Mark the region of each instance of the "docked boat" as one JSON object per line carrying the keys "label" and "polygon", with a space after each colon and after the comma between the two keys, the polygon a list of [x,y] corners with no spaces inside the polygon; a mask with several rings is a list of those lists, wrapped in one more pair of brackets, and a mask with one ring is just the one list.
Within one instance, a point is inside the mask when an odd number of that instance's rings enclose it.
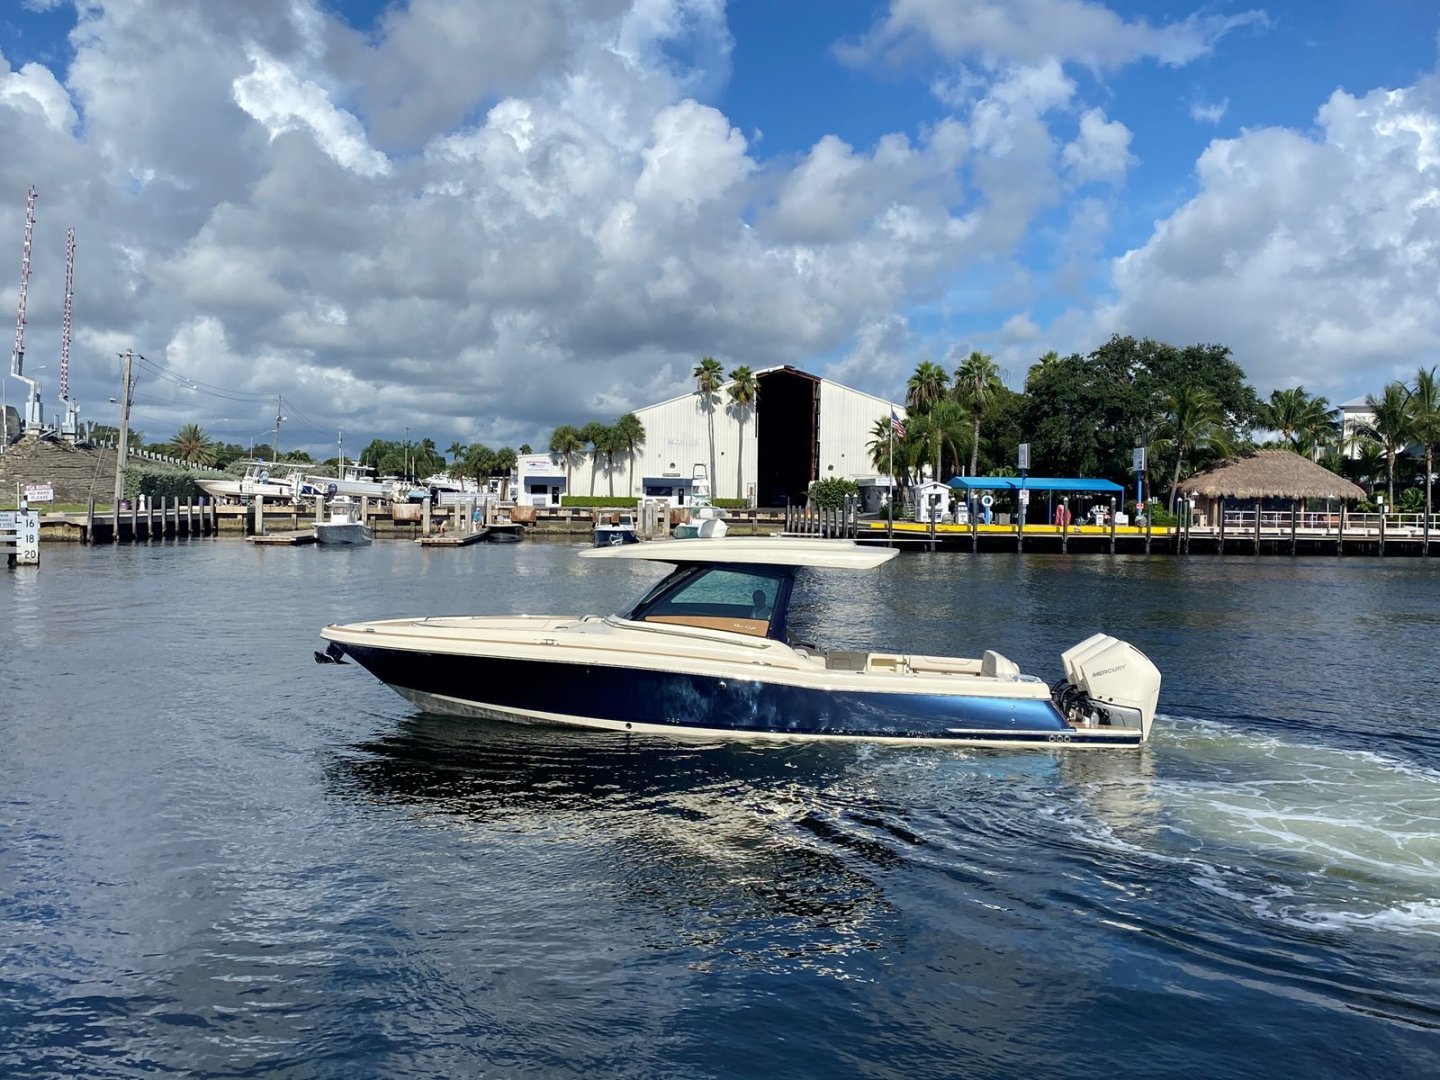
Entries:
{"label": "docked boat", "polygon": [[513,520],[510,511],[506,509],[497,509],[486,526],[486,541],[494,543],[511,543],[518,542],[524,539],[524,525]]}
{"label": "docked boat", "polygon": [[319,490],[331,496],[341,495],[377,499],[393,499],[396,495],[396,486],[394,482],[376,479],[372,468],[354,463],[341,463],[338,468],[338,475],[333,477],[314,475],[305,476],[305,481],[313,485]]}
{"label": "docked boat", "polygon": [[673,528],[673,536],[677,539],[716,538],[725,536],[727,531],[723,511],[711,503],[711,490],[705,467],[697,464],[692,472],[691,499],[686,520]]}
{"label": "docked boat", "polygon": [[349,496],[338,495],[328,501],[324,520],[317,520],[313,525],[317,542],[323,544],[369,544],[372,539],[371,528],[363,521],[360,501]]}
{"label": "docked boat", "polygon": [[197,479],[196,484],[214,499],[248,499],[258,495],[275,499],[294,499],[307,493],[304,484],[304,465],[278,465],[265,461],[246,462],[244,472],[237,479]]}
{"label": "docked boat", "polygon": [[673,528],[673,538],[678,539],[715,538],[724,537],[728,531],[722,510],[711,505],[691,506],[686,520]]}
{"label": "docked boat", "polygon": [[638,543],[634,514],[622,513],[614,516],[616,520],[612,521],[606,516],[597,521],[594,530],[594,543],[596,547],[606,547]]}
{"label": "docked boat", "polygon": [[992,650],[975,659],[892,652],[829,650],[789,640],[787,616],[804,567],[824,571],[872,570],[895,556],[895,549],[863,547],[847,541],[729,537],[586,548],[583,557],[672,563],[673,570],[627,610],[608,616],[423,617],[326,626],[321,635],[331,643],[317,661],[352,659],[425,712],[638,733],[671,733],[707,737],[842,739],[994,747],[1137,747],[1148,739],[1157,703],[1161,675],[1138,648],[1097,633],[1062,655],[1065,677],[1051,687]]}

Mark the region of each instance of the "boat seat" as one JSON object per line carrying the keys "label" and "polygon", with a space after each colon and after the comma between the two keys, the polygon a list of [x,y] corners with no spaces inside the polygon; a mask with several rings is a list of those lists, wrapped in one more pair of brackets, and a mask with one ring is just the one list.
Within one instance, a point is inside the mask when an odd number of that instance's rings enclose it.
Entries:
{"label": "boat seat", "polygon": [[981,665],[981,675],[985,677],[1009,679],[1016,679],[1020,674],[1020,669],[1016,664],[994,650],[987,650],[983,653]]}
{"label": "boat seat", "polygon": [[869,658],[869,653],[861,651],[837,650],[825,653],[826,670],[833,670],[862,672],[867,669]]}

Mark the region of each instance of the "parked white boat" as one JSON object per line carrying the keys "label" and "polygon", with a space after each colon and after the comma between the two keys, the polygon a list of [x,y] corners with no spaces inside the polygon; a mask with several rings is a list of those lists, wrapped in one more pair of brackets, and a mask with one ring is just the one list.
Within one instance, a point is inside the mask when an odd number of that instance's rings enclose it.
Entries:
{"label": "parked white boat", "polygon": [[339,466],[338,476],[330,477],[309,474],[304,479],[329,496],[343,495],[376,499],[393,499],[396,495],[395,483],[375,479],[374,469],[354,463],[344,463]]}
{"label": "parked white boat", "polygon": [[634,543],[638,542],[634,515],[627,513],[615,514],[617,521],[611,522],[608,516],[603,516],[597,522],[594,528],[594,546],[601,547]]}
{"label": "parked white boat", "polygon": [[801,568],[859,570],[878,567],[896,555],[895,549],[867,548],[846,541],[737,537],[586,548],[580,557],[657,561],[675,568],[631,607],[613,616],[424,617],[328,626],[321,633],[331,644],[317,661],[353,659],[416,706],[437,713],[638,733],[680,733],[703,737],[840,739],[992,747],[1137,747],[1148,739],[1158,700],[1160,674],[1138,648],[1098,633],[1062,654],[1065,677],[1052,688],[992,650],[974,659],[904,653],[822,649],[788,640],[787,617]]}
{"label": "parked white boat", "polygon": [[267,498],[292,499],[297,497],[298,484],[304,483],[305,465],[254,461],[245,463],[245,470],[238,479],[200,479],[195,482],[208,495],[216,499],[247,499],[258,495]]}
{"label": "parked white boat", "polygon": [[372,537],[370,528],[362,519],[360,502],[352,497],[341,495],[330,499],[326,507],[324,520],[316,521],[313,525],[317,542],[324,544],[363,544],[371,542]]}

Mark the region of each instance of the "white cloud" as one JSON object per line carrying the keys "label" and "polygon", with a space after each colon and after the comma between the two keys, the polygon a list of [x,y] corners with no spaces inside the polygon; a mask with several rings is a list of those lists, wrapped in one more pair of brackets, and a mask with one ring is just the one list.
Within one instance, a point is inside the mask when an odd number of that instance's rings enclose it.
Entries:
{"label": "white cloud", "polygon": [[1122,122],[1106,120],[1104,112],[1099,109],[1089,109],[1081,116],[1078,136],[1064,148],[1062,158],[1073,179],[1080,183],[1094,180],[1116,182],[1122,180],[1136,159],[1128,152],[1132,134]]}
{"label": "white cloud", "polygon": [[257,48],[248,52],[253,71],[234,80],[233,91],[235,103],[266,128],[272,140],[286,132],[303,129],[309,132],[323,152],[343,167],[367,177],[383,175],[391,170],[386,156],[370,146],[363,128],[353,115],[335,106],[326,91],[315,82],[300,79],[287,67]]}
{"label": "white cloud", "polygon": [[43,117],[46,123],[55,131],[64,134],[72,131],[78,119],[69,95],[47,68],[35,63],[24,64],[18,71],[12,70],[0,54],[0,106],[32,111]]}
{"label": "white cloud", "polygon": [[1338,90],[1319,111],[1314,134],[1267,127],[1211,143],[1198,163],[1199,193],[1158,224],[1147,243],[1114,263],[1115,302],[1098,313],[1097,335],[1112,329],[1182,341],[1217,341],[1227,343],[1260,389],[1299,384],[1341,398],[1377,389],[1388,379],[1431,362],[1440,344],[1440,307],[1435,304],[1434,264],[1440,249],[1440,78],[1431,74],[1409,89],[1373,91],[1359,98]]}
{"label": "white cloud", "polygon": [[951,59],[976,58],[989,65],[1030,65],[1053,59],[1107,70],[1147,57],[1167,65],[1182,65],[1207,54],[1223,35],[1241,27],[1265,25],[1264,13],[1255,10],[1231,15],[1196,13],[1182,20],[1156,25],[1143,17],[1129,22],[1102,4],[1083,0],[891,0],[886,13],[859,43],[842,49],[842,56],[857,62],[871,62],[883,58],[899,59],[918,49],[932,50]]}
{"label": "white cloud", "polygon": [[1218,102],[1210,102],[1199,100],[1193,101],[1189,108],[1189,114],[1196,122],[1210,124],[1217,124],[1221,121],[1228,110],[1229,102],[1228,98]]}

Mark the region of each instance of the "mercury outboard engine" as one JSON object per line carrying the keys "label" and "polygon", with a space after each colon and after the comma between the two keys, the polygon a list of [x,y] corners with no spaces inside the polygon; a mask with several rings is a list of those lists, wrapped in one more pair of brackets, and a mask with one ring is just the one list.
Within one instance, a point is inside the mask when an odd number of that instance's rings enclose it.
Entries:
{"label": "mercury outboard engine", "polygon": [[1140,730],[1142,741],[1148,738],[1158,701],[1161,678],[1159,671],[1145,655],[1132,645],[1105,634],[1096,634],[1061,654],[1067,677],[1055,686],[1052,693],[1055,702],[1071,723],[1083,726],[1114,726]]}

